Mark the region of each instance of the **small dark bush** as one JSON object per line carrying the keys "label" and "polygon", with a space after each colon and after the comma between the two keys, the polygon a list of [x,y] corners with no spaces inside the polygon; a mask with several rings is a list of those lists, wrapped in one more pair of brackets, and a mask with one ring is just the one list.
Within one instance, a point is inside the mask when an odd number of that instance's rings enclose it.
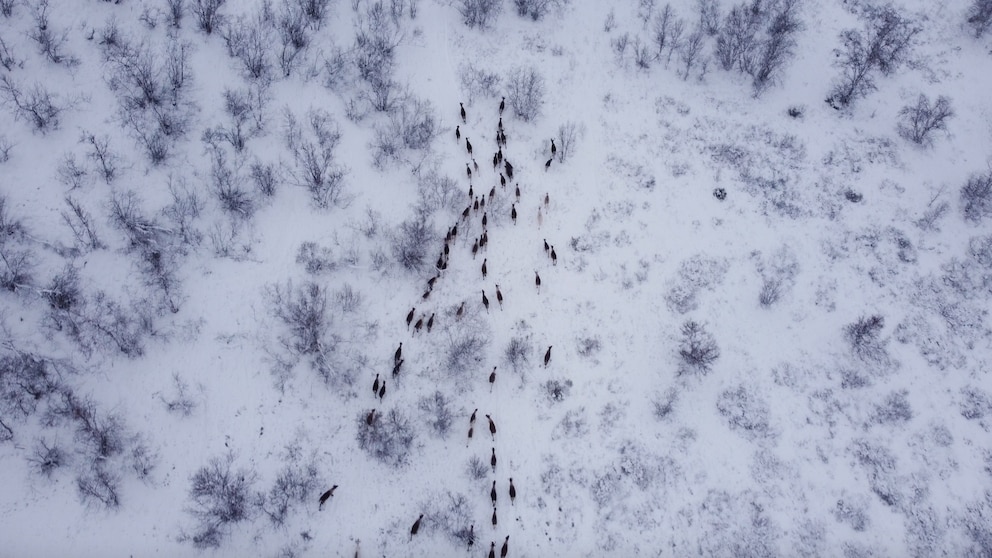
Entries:
{"label": "small dark bush", "polygon": [[200,30],[209,35],[224,22],[224,16],[219,12],[220,8],[225,4],[226,0],[190,0],[189,10],[196,18],[197,24]]}
{"label": "small dark bush", "polygon": [[317,457],[316,453],[305,455],[299,443],[291,443],[286,449],[283,455],[284,465],[277,477],[265,500],[263,508],[266,514],[275,525],[280,525],[284,524],[292,507],[302,504],[307,503],[318,490],[321,482]]}
{"label": "small dark bush", "polygon": [[357,429],[357,440],[359,447],[371,457],[387,465],[398,468],[408,464],[416,433],[407,416],[401,411],[395,408],[379,415],[370,425],[366,421],[366,412],[362,411],[356,419]]}
{"label": "small dark bush", "polygon": [[487,478],[490,473],[490,465],[484,461],[480,456],[472,456],[466,464],[466,473],[470,480],[481,480]]}
{"label": "small dark bush", "polygon": [[992,268],[992,235],[985,235],[987,236],[974,237],[969,240],[969,255],[981,266],[987,268]]}
{"label": "small dark bush", "polygon": [[877,315],[860,318],[855,322],[844,327],[845,336],[848,341],[855,356],[867,362],[881,363],[887,360],[886,341],[881,339],[881,331],[884,326],[884,318]]}
{"label": "small dark bush", "polygon": [[78,476],[76,480],[77,490],[84,503],[96,502],[109,509],[116,509],[120,506],[119,484],[120,480],[119,476],[109,471],[101,464],[95,464],[91,470]]}
{"label": "small dark bush", "polygon": [[984,175],[975,174],[971,176],[961,190],[960,197],[965,220],[975,223],[980,223],[986,217],[992,214],[992,171]]}
{"label": "small dark bush", "polygon": [[850,525],[855,531],[862,532],[870,525],[870,517],[867,510],[868,500],[862,497],[844,500],[838,500],[833,512],[834,516],[838,522],[846,523]]}
{"label": "small dark bush", "polygon": [[405,269],[412,272],[422,272],[429,263],[427,253],[428,247],[434,245],[436,240],[436,235],[431,225],[422,219],[414,218],[402,222],[392,237],[392,252],[398,263]]}
{"label": "small dark bush", "polygon": [[548,400],[553,403],[559,403],[564,401],[569,396],[571,388],[573,384],[572,380],[565,379],[567,380],[550,380],[546,381],[544,387]]}
{"label": "small dark bush", "polygon": [[289,334],[283,341],[290,350],[301,355],[319,355],[330,347],[325,347],[330,327],[327,311],[327,295],[326,288],[314,282],[307,282],[295,289],[290,282],[284,287],[276,285],[269,287],[268,293],[273,313],[289,330]]}
{"label": "small dark bush", "polygon": [[214,458],[206,465],[197,470],[191,478],[189,496],[192,503],[187,511],[200,522],[193,538],[194,545],[201,548],[218,546],[227,527],[231,524],[249,520],[254,514],[260,497],[252,490],[258,476],[253,470],[242,468],[234,469],[234,455],[229,453],[224,458]]}
{"label": "small dark bush", "polygon": [[713,189],[713,196],[718,200],[722,201],[726,199],[727,193],[725,189],[721,187]]}
{"label": "small dark bush", "polygon": [[992,415],[992,396],[979,388],[973,386],[969,386],[961,389],[962,398],[959,404],[961,416],[969,420],[979,420]]}
{"label": "small dark bush", "polygon": [[545,82],[543,76],[533,67],[528,68],[518,67],[508,74],[506,82],[507,92],[506,99],[509,106],[520,119],[525,122],[530,122],[539,116],[545,101]]}
{"label": "small dark bush", "polygon": [[675,408],[678,398],[678,393],[674,388],[670,388],[663,393],[657,396],[653,401],[654,416],[660,420],[665,420],[670,417]]}
{"label": "small dark bush", "polygon": [[758,395],[741,384],[738,388],[724,390],[718,397],[716,406],[721,415],[725,418],[731,429],[740,430],[746,436],[753,438],[765,437],[769,431],[769,408],[767,403]]}
{"label": "small dark bush", "polygon": [[459,0],[457,4],[457,8],[465,24],[471,28],[477,27],[484,29],[490,26],[502,10],[503,0]]}
{"label": "small dark bush", "polygon": [[703,325],[691,320],[685,322],[681,327],[682,338],[679,345],[679,354],[682,360],[678,374],[705,375],[711,370],[713,364],[720,357],[720,351],[712,335],[704,329]]}
{"label": "small dark bush", "polygon": [[921,94],[915,106],[907,106],[900,110],[900,115],[903,119],[899,124],[898,128],[900,135],[920,145],[928,146],[932,144],[934,131],[946,130],[947,122],[955,115],[951,107],[949,98],[940,95],[933,104],[925,95]]}
{"label": "small dark bush", "polygon": [[50,477],[55,470],[65,465],[68,460],[68,456],[57,443],[49,445],[45,440],[39,439],[32,454],[28,459],[33,470],[39,474]]}
{"label": "small dark bush", "polygon": [[980,38],[992,25],[992,0],[973,0],[973,1],[967,12],[967,23],[973,27],[976,38]]}
{"label": "small dark bush", "polygon": [[799,119],[803,118],[804,114],[804,108],[800,106],[790,106],[787,111],[787,113],[790,117],[795,119]]}
{"label": "small dark bush", "polygon": [[418,406],[426,423],[430,426],[432,432],[437,438],[446,439],[449,435],[453,418],[449,399],[443,395],[440,391],[435,391],[433,394],[425,396],[419,399]]}
{"label": "small dark bush", "polygon": [[303,266],[305,271],[309,274],[314,275],[326,272],[331,272],[337,269],[338,263],[331,248],[327,247],[323,247],[312,241],[306,241],[301,244],[297,252],[296,263]]}
{"label": "small dark bush", "polygon": [[875,409],[871,417],[874,422],[881,424],[895,424],[908,422],[914,416],[911,407],[907,398],[909,393],[905,390],[900,390],[889,394],[882,403],[875,405]]}

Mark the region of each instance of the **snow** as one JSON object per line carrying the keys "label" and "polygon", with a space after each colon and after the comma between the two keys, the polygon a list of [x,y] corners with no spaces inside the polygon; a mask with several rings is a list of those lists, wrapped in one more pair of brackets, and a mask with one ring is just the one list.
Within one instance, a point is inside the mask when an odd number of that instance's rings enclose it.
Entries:
{"label": "snow", "polygon": [[[454,2],[421,0],[415,18],[400,16],[393,79],[434,106],[440,129],[429,150],[401,150],[401,159],[376,168],[372,145],[388,116],[374,111],[349,119],[365,87],[354,70],[340,87],[324,87],[323,61],[337,47],[350,51],[369,1],[335,2],[287,79],[276,64],[263,129],[240,156],[221,141],[257,207],[253,217],[235,217],[222,208],[211,187],[211,156],[202,131],[230,124],[221,93],[250,84],[220,35],[199,32],[189,11],[177,31],[166,24],[166,1],[50,1],[48,15],[80,65],[69,69],[44,59],[31,37],[33,0],[0,21],[0,36],[24,66],[0,72],[25,86],[38,81],[77,105],[64,112],[59,129],[43,134],[15,115],[9,99],[0,108],[0,134],[13,144],[9,161],[0,164],[0,191],[28,234],[0,246],[29,248],[37,262],[28,284],[0,293],[1,359],[28,353],[58,362],[60,386],[93,399],[99,416],[119,414],[127,428],[126,452],[100,464],[119,476],[119,507],[82,497],[76,484],[98,461],[71,420],[50,418],[59,394],[42,396],[36,412],[23,414],[6,402],[14,377],[5,359],[0,416],[15,434],[0,444],[0,539],[11,556],[238,556],[455,556],[466,551],[454,532],[474,524],[476,555],[509,537],[509,556],[980,556],[990,552],[992,403],[965,414],[966,388],[990,395],[989,270],[969,255],[969,240],[991,231],[962,217],[958,192],[969,176],[990,169],[989,39],[974,39],[961,7],[913,0],[896,1],[923,29],[907,63],[849,109],[838,112],[823,102],[841,70],[832,65],[842,29],[860,27],[859,2],[803,2],[795,52],[778,83],[754,98],[748,76],[710,65],[682,80],[674,62],[638,69],[629,52],[620,60],[610,42],[624,33],[649,40],[651,30],[636,15],[648,2],[565,2],[538,22],[518,16],[511,1],[488,30],[464,26]],[[191,43],[192,123],[164,163],[155,167],[121,115],[98,37],[112,18],[128,40],[143,40],[161,57],[172,36]],[[191,222],[204,240],[174,253],[176,313],[170,312],[124,233],[110,222],[112,196],[134,191],[145,214],[169,229],[170,183],[195,191],[205,206]],[[43,292],[68,262],[78,268],[85,297],[104,291],[134,317],[142,309],[153,318],[140,355],[129,357],[105,343],[88,352],[55,327]],[[283,138],[287,110],[305,126],[314,107],[330,113],[342,132],[334,157],[346,171],[343,203],[321,210],[285,172],[295,164]],[[213,459],[227,457],[253,481],[250,518],[224,526],[218,548],[197,549],[190,479]],[[514,177],[502,191],[491,165],[500,98],[463,89],[460,76],[469,65],[505,78],[513,69],[534,67],[545,80],[544,105],[534,122],[503,114]],[[294,295],[310,280],[326,290],[330,382],[286,344],[292,332],[274,311],[274,288]],[[404,270],[392,252],[401,221],[416,220],[420,187],[431,169],[458,185],[456,200],[426,212],[433,234],[421,272]],[[406,416],[414,433],[411,451],[398,466],[377,460],[355,441],[364,418],[373,407],[381,420],[393,409]],[[950,96],[956,115],[927,149],[897,134],[899,110],[922,94]],[[287,465],[315,465],[314,483],[279,525],[270,520],[272,487]],[[708,374],[685,370],[679,356],[682,324],[700,322],[721,352]],[[471,257],[483,210],[459,220],[466,201],[466,136],[479,166],[471,185],[484,195],[497,183],[496,199],[485,204],[490,245]],[[861,360],[845,339],[845,327],[872,314],[883,317],[881,362]],[[106,248],[73,252],[74,236],[61,217],[67,195],[87,209]],[[122,160],[119,177],[107,185],[79,140],[84,131],[104,136]],[[278,165],[283,179],[271,199],[254,191],[247,170],[256,159]],[[453,421],[443,437],[430,426],[419,402],[437,391],[449,401]],[[567,121],[579,132],[570,156],[545,170],[550,140]],[[40,439],[61,446],[69,459],[47,476],[30,463]],[[448,228],[458,222],[449,263],[426,301],[421,297]],[[311,275],[296,258],[302,242],[328,249],[337,265]],[[451,346],[471,336],[485,341],[478,359],[449,370]],[[70,190],[56,172],[68,153],[90,171],[81,187]],[[411,307],[438,320],[432,332],[411,333],[403,320]],[[144,442],[155,466],[144,479],[133,471],[130,450]],[[904,390],[910,416],[881,419],[879,409]],[[517,372],[504,355],[515,337],[529,348],[529,360]],[[230,19],[255,13],[260,2],[229,2],[220,9]],[[186,384],[190,416],[167,409],[178,393],[174,375]],[[781,280],[780,297],[766,306],[758,302],[764,283]],[[950,206],[929,230],[916,221],[943,201]],[[672,8],[692,26],[696,2],[676,0]],[[224,230],[237,232],[226,258],[216,248]],[[337,295],[348,287],[361,299],[349,312]],[[368,392],[377,373],[388,385],[382,401]],[[522,191],[516,224],[509,217],[516,182]],[[394,379],[392,354],[402,341],[404,364]],[[489,489],[496,480],[498,524],[494,529]],[[467,472],[473,456],[486,467],[480,479]],[[339,486],[321,511],[316,498],[333,485]],[[557,249],[557,266],[543,252],[544,238]],[[957,277],[948,272],[951,261],[971,262]],[[506,492],[511,476],[519,495],[511,506]],[[424,525],[413,538],[409,528],[422,512]],[[473,409],[479,414],[471,440],[466,438]],[[499,429],[490,438],[486,413]]]}

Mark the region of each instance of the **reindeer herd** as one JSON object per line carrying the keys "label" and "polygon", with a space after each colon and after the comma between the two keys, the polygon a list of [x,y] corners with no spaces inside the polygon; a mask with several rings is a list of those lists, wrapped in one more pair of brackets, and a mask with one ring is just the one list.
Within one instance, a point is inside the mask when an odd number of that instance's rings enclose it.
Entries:
{"label": "reindeer herd", "polygon": [[[460,145],[463,140],[466,155],[465,174],[468,181],[468,202],[460,216],[447,231],[432,276],[427,280],[425,290],[421,296],[421,303],[429,303],[433,291],[448,269],[461,226],[463,235],[474,228],[477,219],[479,235],[472,238],[470,251],[473,261],[482,251],[481,278],[484,283],[489,277],[488,251],[489,239],[489,210],[497,196],[503,196],[508,181],[514,181],[513,198],[510,208],[510,220],[514,227],[520,214],[517,208],[522,205],[522,193],[520,183],[514,180],[515,169],[504,152],[508,145],[502,118],[505,107],[505,96],[499,104],[495,138],[495,151],[492,157],[494,183],[498,174],[498,184],[493,184],[487,195],[476,191],[474,181],[483,179],[473,155],[473,146],[467,134],[463,136],[462,125],[468,127],[467,111],[463,103],[459,103],[460,124],[455,127],[455,139]],[[406,328],[414,335],[432,330],[436,320],[451,316],[452,312],[418,311],[414,304],[405,315]],[[491,414],[485,414],[491,439],[490,465],[494,476],[497,468],[496,422]],[[489,497],[493,508],[491,521],[494,532],[498,527],[498,501],[497,480],[493,478]],[[403,341],[399,343],[393,355],[392,380],[397,380],[404,362]],[[536,202],[538,228],[542,227],[544,215],[550,210],[550,195],[546,193]],[[372,384],[373,396],[378,398],[381,403],[386,393],[386,378],[377,372]],[[467,448],[473,440],[478,411],[477,407],[470,415],[467,434]],[[557,254],[553,245],[542,239],[544,252],[553,267],[557,265]],[[494,293],[499,310],[503,311],[504,295],[499,283],[495,283]],[[477,540],[473,523],[464,537],[470,551]],[[490,301],[484,284],[480,288],[482,308],[489,314]],[[419,533],[424,514],[420,514],[410,529],[410,540]],[[453,314],[456,321],[463,319],[467,301],[461,300]],[[511,507],[514,503],[517,492],[511,476],[507,488]],[[491,394],[497,378],[497,367],[493,366],[488,378]],[[545,163],[545,170],[549,169],[557,149],[553,138],[550,143],[551,158]],[[542,279],[538,270],[534,270],[534,282],[537,292],[541,293]],[[500,553],[501,558],[505,558],[508,552],[509,535],[505,535]],[[366,416],[366,423],[371,426],[378,417],[374,407]],[[548,367],[553,347],[549,345],[544,355],[543,364]],[[320,498],[321,508],[333,492],[333,488]],[[495,558],[496,541],[492,541],[488,558]],[[468,247],[468,239],[462,243]]]}

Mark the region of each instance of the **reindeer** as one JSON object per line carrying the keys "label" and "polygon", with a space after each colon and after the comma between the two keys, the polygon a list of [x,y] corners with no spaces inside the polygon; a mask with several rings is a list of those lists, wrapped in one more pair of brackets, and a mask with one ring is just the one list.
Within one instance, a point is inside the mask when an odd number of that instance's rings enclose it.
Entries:
{"label": "reindeer", "polygon": [[386,392],[386,383],[384,379],[379,390],[378,395],[380,402],[382,401]]}
{"label": "reindeer", "polygon": [[338,485],[333,485],[332,487],[320,495],[319,500],[319,510],[321,510],[326,501],[332,497]]}
{"label": "reindeer", "polygon": [[406,318],[406,323],[409,329],[415,314],[415,307],[412,307]]}
{"label": "reindeer", "polygon": [[414,333],[419,333],[422,328],[423,328],[424,322],[424,318],[422,317],[417,320],[417,321],[414,326]]}
{"label": "reindeer", "polygon": [[471,180],[472,176],[472,170],[468,164],[466,164],[466,173],[469,180]]}
{"label": "reindeer", "polygon": [[505,108],[505,95],[501,100],[499,107],[499,113],[500,117],[501,117]]}
{"label": "reindeer", "polygon": [[550,200],[549,195],[547,192],[544,198],[544,204],[545,208],[548,208],[549,206]]}
{"label": "reindeer", "polygon": [[372,425],[375,419],[375,410],[373,407],[367,415],[365,421],[368,426]]}
{"label": "reindeer", "polygon": [[463,300],[456,312],[456,318],[459,319],[461,318],[464,312],[465,304]]}
{"label": "reindeer", "polygon": [[485,208],[486,198],[484,194],[480,199],[480,210],[484,210]]}
{"label": "reindeer", "polygon": [[544,357],[544,366],[547,367],[549,362],[551,358],[551,354],[552,346],[549,345],[549,346]]}
{"label": "reindeer", "polygon": [[521,196],[521,191],[519,185],[519,183],[515,183],[515,193],[516,201],[519,203]]}
{"label": "reindeer", "polygon": [[553,265],[556,266],[557,264],[557,257],[556,252],[554,246],[551,247],[550,255]]}
{"label": "reindeer", "polygon": [[492,524],[495,529],[498,523],[496,507],[494,505],[494,508],[492,516]]}
{"label": "reindeer", "polygon": [[421,513],[411,528],[410,533],[410,540],[412,540],[413,536],[417,535],[420,528],[421,522],[424,515]]}
{"label": "reindeer", "polygon": [[460,102],[460,115],[464,124],[466,121],[466,116],[467,118],[465,107],[464,109],[463,103]]}
{"label": "reindeer", "polygon": [[474,544],[475,540],[474,529],[474,523],[470,527],[467,537],[467,544],[469,551]]}
{"label": "reindeer", "polygon": [[495,172],[498,166],[499,162],[497,154],[494,153],[493,158],[493,171]]}
{"label": "reindeer", "polygon": [[470,426],[470,427],[468,431],[468,438],[469,442],[470,442],[473,436],[474,430],[474,426]]}
{"label": "reindeer", "polygon": [[484,229],[487,225],[488,220],[487,217],[487,212],[484,212],[484,214],[482,220],[482,225]]}
{"label": "reindeer", "polygon": [[500,174],[500,181],[501,189],[505,189],[506,184],[506,180],[505,176],[501,173]]}
{"label": "reindeer", "polygon": [[494,442],[495,439],[496,427],[494,422],[490,415],[487,414],[485,415],[488,420],[489,424],[489,429]]}
{"label": "reindeer", "polygon": [[478,409],[476,407],[470,417],[470,426],[474,425],[476,421],[477,413]]}
{"label": "reindeer", "polygon": [[456,125],[455,135],[456,137],[456,141],[459,141],[461,137],[460,128],[461,127]]}
{"label": "reindeer", "polygon": [[472,207],[474,211],[478,211],[479,209],[479,201],[477,197],[476,197],[473,202]]}
{"label": "reindeer", "polygon": [[516,490],[512,478],[510,478],[509,481],[509,495],[511,502],[512,506],[514,502],[516,497]]}
{"label": "reindeer", "polygon": [[547,172],[551,165],[553,158],[549,158],[546,162],[545,164],[545,168],[546,172]]}
{"label": "reindeer", "polygon": [[481,267],[481,271],[483,279],[485,279],[487,275],[487,258],[484,258],[484,261]]}
{"label": "reindeer", "polygon": [[395,379],[398,375],[402,366],[405,361],[405,360],[401,359],[401,360],[395,363],[394,366],[392,373],[392,374]]}
{"label": "reindeer", "polygon": [[535,283],[537,290],[538,293],[540,293],[541,283],[541,279],[537,271],[535,269]]}
{"label": "reindeer", "polygon": [[482,292],[482,302],[488,314],[489,308],[489,300],[486,295],[483,289]]}
{"label": "reindeer", "polygon": [[472,251],[473,258],[474,260],[476,256],[479,248],[479,240],[477,239],[473,242]]}
{"label": "reindeer", "polygon": [[501,116],[498,121],[498,128],[497,128],[499,132],[503,132],[504,130],[502,119]]}
{"label": "reindeer", "polygon": [[507,535],[501,549],[500,556],[501,558],[505,558],[507,556],[508,550],[508,543],[509,535]]}
{"label": "reindeer", "polygon": [[[428,288],[423,294],[422,296],[422,300],[427,300],[430,296],[432,289]],[[438,269],[442,268],[444,263],[444,259],[443,255],[439,258],[438,265]]]}
{"label": "reindeer", "polygon": [[546,239],[543,239],[544,246],[544,250],[547,255],[550,251],[550,246]]}
{"label": "reindeer", "polygon": [[433,326],[435,317],[435,313],[432,312],[432,313],[426,325],[428,333],[429,332],[430,332]]}
{"label": "reindeer", "polygon": [[379,375],[377,372],[372,388],[374,398],[378,393],[380,385]]}
{"label": "reindeer", "polygon": [[555,139],[551,137],[551,154],[553,158],[557,152],[557,148],[555,144]]}
{"label": "reindeer", "polygon": [[480,239],[480,248],[485,247],[488,243],[488,234],[487,230],[484,230],[482,235]]}
{"label": "reindeer", "polygon": [[494,479],[492,486],[491,493],[490,491],[491,500],[494,506],[496,505],[497,501],[496,481]]}
{"label": "reindeer", "polygon": [[[433,289],[437,279],[441,276],[437,275],[436,275],[427,281],[427,284],[429,289]],[[445,245],[445,256],[449,255],[448,254],[447,247],[448,246],[448,242],[446,240]]]}
{"label": "reindeer", "polygon": [[516,224],[517,216],[517,212],[515,207],[515,203],[511,205],[511,221],[512,219],[514,225]]}
{"label": "reindeer", "polygon": [[493,202],[496,193],[496,189],[495,184],[490,191],[489,196],[489,200],[491,204]]}
{"label": "reindeer", "polygon": [[496,558],[495,553],[495,542],[491,542],[491,548],[489,553],[488,558]]}
{"label": "reindeer", "polygon": [[467,220],[471,211],[472,207],[471,202],[465,209],[462,214],[462,218],[463,220]]}
{"label": "reindeer", "polygon": [[472,160],[473,167],[476,174],[478,174],[479,170],[479,168],[478,164],[474,158]]}
{"label": "reindeer", "polygon": [[504,161],[504,166],[506,173],[507,177],[511,179],[513,178],[513,167],[511,163],[507,160]]}
{"label": "reindeer", "polygon": [[492,392],[492,390],[494,383],[496,379],[496,366],[494,366],[493,370],[489,376],[489,381],[491,388],[490,387],[490,392]]}
{"label": "reindeer", "polygon": [[[495,453],[495,449],[493,446],[492,451],[490,463],[494,473],[495,473],[497,461]],[[495,494],[495,479],[493,482],[493,494]],[[494,499],[495,502],[495,496],[493,499]]]}
{"label": "reindeer", "polygon": [[472,146],[468,138],[466,136],[466,148],[469,156],[473,155],[473,151]]}
{"label": "reindeer", "polygon": [[538,213],[537,217],[538,229],[539,227],[540,229],[543,224],[543,216],[542,209],[539,205],[538,209]]}
{"label": "reindeer", "polygon": [[502,310],[502,306],[503,298],[500,288],[498,284],[496,284],[496,292],[498,304],[501,310]]}
{"label": "reindeer", "polygon": [[498,160],[500,164],[503,162],[504,157],[502,152],[502,148],[498,148],[497,154],[498,156]]}
{"label": "reindeer", "polygon": [[[473,186],[470,182],[470,188],[468,192],[468,196],[471,201],[474,197],[474,193]],[[471,177],[471,172],[469,168],[468,170],[468,166],[466,163],[467,170],[469,177],[470,179]]]}
{"label": "reindeer", "polygon": [[400,342],[398,347],[394,354],[394,362],[395,362],[399,361],[402,357],[402,347],[403,343],[401,342]]}
{"label": "reindeer", "polygon": [[[453,238],[457,237],[458,229],[457,222],[452,228],[452,236]],[[467,213],[463,216],[467,218]]]}

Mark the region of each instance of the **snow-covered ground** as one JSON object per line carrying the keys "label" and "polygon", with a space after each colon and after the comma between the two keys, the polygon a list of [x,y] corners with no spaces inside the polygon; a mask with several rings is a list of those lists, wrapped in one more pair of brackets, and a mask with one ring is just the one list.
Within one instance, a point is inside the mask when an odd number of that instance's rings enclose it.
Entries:
{"label": "snow-covered ground", "polygon": [[[988,556],[992,551],[992,392],[988,312],[992,289],[992,192],[961,189],[971,180],[992,182],[991,44],[967,23],[968,5],[899,0],[892,9],[916,35],[892,71],[869,70],[875,86],[839,110],[824,101],[844,75],[841,32],[864,29],[880,2],[796,2],[794,44],[770,86],[755,96],[751,75],[722,68],[715,54],[718,36],[702,32],[699,59],[686,70],[687,46],[704,6],[716,5],[722,23],[732,4],[673,0],[672,15],[685,24],[680,43],[657,52],[655,37],[664,2],[563,0],[226,1],[210,34],[198,24],[212,0],[0,0],[0,78],[0,155],[2,275],[0,361],[0,554],[14,556],[456,556],[508,549],[508,556]],[[949,98],[954,115],[919,146],[898,129],[920,95]],[[503,5],[481,26],[465,25],[464,6]],[[501,121],[514,177],[493,163]],[[759,2],[760,38],[785,1]],[[527,75],[540,91],[529,98],[512,85]],[[540,19],[517,15],[517,5],[547,6]],[[435,267],[454,225],[444,271]],[[176,28],[171,7],[185,10]]]}

